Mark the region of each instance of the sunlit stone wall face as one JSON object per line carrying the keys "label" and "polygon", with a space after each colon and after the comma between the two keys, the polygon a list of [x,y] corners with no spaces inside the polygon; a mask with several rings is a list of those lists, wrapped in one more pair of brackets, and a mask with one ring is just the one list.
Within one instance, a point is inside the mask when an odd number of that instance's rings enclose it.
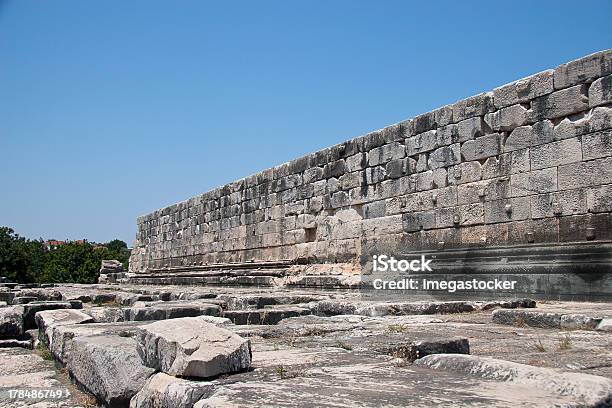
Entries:
{"label": "sunlit stone wall face", "polygon": [[376,246],[403,248],[403,252],[460,248],[490,248],[517,245],[557,244],[567,242],[600,242],[611,240],[612,182],[612,50],[600,52],[460,101],[261,172],[138,218],[138,230],[130,265],[131,272],[145,272],[165,268],[254,261],[300,261],[312,263],[357,262],[364,253],[376,252]]}

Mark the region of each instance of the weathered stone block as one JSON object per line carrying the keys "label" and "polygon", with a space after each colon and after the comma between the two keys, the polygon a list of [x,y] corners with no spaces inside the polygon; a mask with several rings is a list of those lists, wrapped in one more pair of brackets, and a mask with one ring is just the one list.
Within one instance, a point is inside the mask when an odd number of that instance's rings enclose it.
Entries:
{"label": "weathered stone block", "polygon": [[612,50],[604,50],[561,65],[556,68],[554,72],[554,85],[555,89],[560,89],[569,87],[580,83],[587,82],[596,78],[608,75],[612,73]]}
{"label": "weathered stone block", "polygon": [[443,208],[439,209],[436,213],[436,228],[453,227],[457,227],[467,225],[482,224],[484,221],[484,207],[482,203],[477,203],[475,204],[462,205],[457,207]]}
{"label": "weathered stone block", "polygon": [[432,130],[416,135],[406,139],[406,149],[408,156],[412,156],[435,149],[437,145],[436,134],[436,130]]}
{"label": "weathered stone block", "polygon": [[553,92],[553,70],[547,70],[497,88],[493,90],[495,105],[498,109],[518,103],[527,102],[537,97]]}
{"label": "weathered stone block", "polygon": [[471,161],[469,162],[464,162],[456,166],[453,166],[448,169],[448,183],[456,185],[480,180],[482,175],[482,165],[477,161]]}
{"label": "weathered stone block", "polygon": [[347,157],[345,160],[347,171],[353,172],[364,169],[367,165],[368,161],[367,160],[367,153],[357,153],[357,154]]}
{"label": "weathered stone block", "polygon": [[490,201],[484,202],[485,222],[488,223],[495,223],[513,221],[529,219],[530,215],[530,201],[529,197],[520,197],[518,198]]}
{"label": "weathered stone block", "polygon": [[430,169],[437,169],[443,167],[447,167],[461,162],[461,149],[459,143],[456,143],[450,146],[444,146],[433,151],[429,156],[428,164]]}
{"label": "weathered stone block", "polygon": [[494,110],[493,97],[493,92],[489,92],[473,96],[457,102],[452,105],[453,113],[453,121],[458,122],[476,116],[481,116]]}
{"label": "weathered stone block", "polygon": [[589,134],[582,137],[582,151],[583,159],[588,160],[610,156],[612,156],[612,130],[611,130]]}
{"label": "weathered stone block", "polygon": [[323,168],[318,167],[314,167],[308,169],[304,171],[303,177],[304,183],[311,183],[320,180],[323,176]]}
{"label": "weathered stone block", "polygon": [[453,122],[453,110],[451,105],[447,105],[433,111],[435,119],[436,124],[438,127],[447,125]]}
{"label": "weathered stone block", "polygon": [[384,164],[394,159],[400,159],[406,156],[405,146],[397,142],[393,142],[376,148],[368,152],[368,166],[375,166]]}
{"label": "weathered stone block", "polygon": [[436,146],[446,146],[450,145],[459,141],[458,127],[455,123],[447,126],[439,127],[436,131]]}
{"label": "weathered stone block", "polygon": [[416,166],[417,162],[412,158],[406,158],[402,159],[395,159],[388,162],[385,168],[386,170],[387,177],[392,178],[399,178],[405,175],[411,174],[416,171]]}
{"label": "weathered stone block", "polygon": [[434,170],[433,171],[433,180],[435,187],[439,188],[444,187],[447,185],[447,172],[446,168],[438,168]]}
{"label": "weathered stone block", "polygon": [[429,131],[435,129],[437,126],[434,112],[428,112],[417,116],[412,119],[412,123],[413,133],[417,134]]}
{"label": "weathered stone block", "polygon": [[384,200],[380,201],[376,201],[371,203],[364,204],[363,210],[364,218],[367,219],[382,217],[386,216],[386,204]]}
{"label": "weathered stone block", "polygon": [[548,120],[537,122],[531,126],[521,126],[514,129],[505,141],[503,151],[508,152],[525,148],[551,142],[555,140],[553,133],[553,126],[552,122]]}
{"label": "weathered stone block", "polygon": [[498,155],[500,152],[500,134],[496,133],[482,136],[474,140],[470,140],[462,144],[461,149],[461,153],[466,161],[471,161]]}
{"label": "weathered stone block", "polygon": [[378,167],[373,167],[365,169],[366,181],[367,184],[375,184],[381,182],[386,179],[386,168],[382,166],[376,166]]}
{"label": "weathered stone block", "polygon": [[589,113],[576,119],[570,118],[563,119],[554,129],[554,136],[556,140],[560,140],[607,129],[612,128],[612,108],[606,107],[597,107],[589,112]]}
{"label": "weathered stone block", "polygon": [[404,211],[415,212],[420,212],[434,208],[434,203],[432,199],[432,191],[424,191],[422,192],[415,193],[407,195],[403,198],[404,204],[403,202]]}
{"label": "weathered stone block", "polygon": [[485,179],[500,177],[523,172],[528,172],[530,169],[530,149],[522,149],[502,154],[498,157],[489,157],[482,167],[482,178]]}
{"label": "weathered stone block", "polygon": [[524,124],[528,121],[528,108],[518,104],[516,105],[508,106],[492,113],[489,113],[484,116],[484,120],[491,129],[495,131],[508,131]]}
{"label": "weathered stone block", "polygon": [[546,119],[553,119],[571,115],[588,109],[588,97],[587,95],[588,89],[587,85],[583,84],[551,93],[547,95],[539,97],[533,100],[531,106],[530,120],[534,121],[538,121]]}
{"label": "weathered stone block", "polygon": [[463,142],[474,139],[485,134],[486,126],[482,117],[473,117],[464,120],[458,123],[457,126],[458,141]]}
{"label": "weathered stone block", "polygon": [[324,178],[337,178],[347,172],[345,160],[343,159],[326,164],[324,168]]}
{"label": "weathered stone block", "polygon": [[557,168],[547,168],[549,169],[538,170],[522,173],[515,174],[510,177],[511,189],[511,196],[515,197],[555,191],[557,190]]}
{"label": "weathered stone block", "polygon": [[432,229],[436,227],[436,215],[435,211],[424,211],[422,212],[411,212],[403,214],[403,226],[404,230],[408,232],[412,232],[421,230],[426,229]]}
{"label": "weathered stone block", "polygon": [[589,161],[569,164],[558,167],[558,174],[559,190],[565,190],[612,183],[612,156],[607,158],[597,159]]}
{"label": "weathered stone block", "polygon": [[586,213],[586,200],[585,191],[580,188],[575,190],[568,190],[556,193],[548,193],[539,195],[531,196],[531,210],[533,219],[558,216],[572,215]]}
{"label": "weathered stone block", "polygon": [[363,180],[363,175],[359,172],[353,172],[351,173],[347,173],[340,177],[339,181],[340,183],[340,188],[343,190],[349,190],[356,187],[360,186]]}
{"label": "weathered stone block", "polygon": [[546,144],[531,148],[531,169],[534,170],[550,167],[558,166],[571,163],[582,161],[582,146],[580,140],[577,138],[572,138]]}
{"label": "weathered stone block", "polygon": [[612,239],[612,216],[607,213],[599,213],[595,214],[590,214],[561,217],[559,219],[559,240],[562,242],[567,242],[591,240],[603,240]]}
{"label": "weathered stone block", "polygon": [[416,187],[417,191],[430,190],[434,188],[433,171],[430,170],[428,171],[416,174]]}
{"label": "weathered stone block", "polygon": [[587,203],[587,207],[589,211],[594,213],[607,212],[612,212],[612,185],[604,185],[604,186],[593,188],[588,188],[586,197]]}
{"label": "weathered stone block", "polygon": [[145,365],[175,376],[207,378],[223,374],[241,371],[249,368],[251,363],[251,350],[249,340],[244,339],[228,330],[207,322],[196,317],[187,317],[160,321],[144,326],[137,336],[137,351]]}
{"label": "weathered stone block", "polygon": [[487,180],[464,184],[457,186],[458,202],[460,204],[465,204],[504,199],[510,196],[510,184],[508,178],[498,178]]}
{"label": "weathered stone block", "polygon": [[610,103],[612,103],[612,75],[605,76],[607,77],[600,78],[593,82],[589,88],[588,94],[589,102],[589,106],[593,107]]}
{"label": "weathered stone block", "polygon": [[456,206],[458,202],[457,195],[457,187],[453,186],[451,186],[444,188],[440,188],[431,191],[431,200],[435,206],[439,208],[446,207]]}

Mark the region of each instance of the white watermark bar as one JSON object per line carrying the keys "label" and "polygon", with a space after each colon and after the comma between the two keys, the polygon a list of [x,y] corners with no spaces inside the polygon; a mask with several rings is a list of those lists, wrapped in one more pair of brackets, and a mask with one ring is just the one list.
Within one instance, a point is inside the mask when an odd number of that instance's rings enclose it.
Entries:
{"label": "white watermark bar", "polygon": [[421,279],[409,278],[386,280],[378,278],[373,280],[373,287],[377,290],[411,290],[444,291],[451,293],[458,291],[470,291],[481,290],[485,291],[506,290],[515,290],[516,281],[501,280],[496,278],[491,280],[480,280],[476,279],[466,280],[431,280],[424,278]]}

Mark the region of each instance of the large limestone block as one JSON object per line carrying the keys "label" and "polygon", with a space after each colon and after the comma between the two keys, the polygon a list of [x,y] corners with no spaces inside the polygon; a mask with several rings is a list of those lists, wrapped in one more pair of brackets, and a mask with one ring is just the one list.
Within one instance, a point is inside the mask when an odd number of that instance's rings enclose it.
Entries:
{"label": "large limestone block", "polygon": [[144,366],[136,350],[136,343],[132,338],[109,335],[77,337],[72,342],[72,350],[67,363],[67,369],[74,380],[108,407],[129,407],[130,400],[144,385],[147,379],[154,374],[154,369]]}
{"label": "large limestone block", "polygon": [[49,345],[52,337],[53,326],[73,324],[92,323],[94,321],[92,317],[80,311],[71,309],[59,309],[57,310],[48,310],[37,312],[35,315],[35,320],[39,330],[39,339],[43,341],[45,344]]}
{"label": "large limestone block", "polygon": [[149,378],[143,388],[131,399],[130,408],[190,408],[198,401],[211,395],[214,390],[214,384],[211,382],[190,381],[182,379],[162,373],[158,373]]}
{"label": "large limestone block", "polygon": [[241,371],[250,367],[251,361],[251,354],[250,341],[242,338],[230,331],[217,326],[197,317],[187,317],[160,321],[144,326],[137,337],[138,347],[138,352],[146,365],[169,374],[178,376],[207,378],[222,374]]}
{"label": "large limestone block", "polygon": [[36,328],[35,314],[41,311],[47,310],[68,309],[82,309],[82,302],[75,300],[73,301],[41,301],[31,302],[23,306],[24,310],[23,315],[25,330]]}
{"label": "large limestone block", "polygon": [[14,306],[12,307],[6,307],[0,309],[0,338],[13,337],[17,337],[21,336],[24,332],[23,313],[23,306]]}

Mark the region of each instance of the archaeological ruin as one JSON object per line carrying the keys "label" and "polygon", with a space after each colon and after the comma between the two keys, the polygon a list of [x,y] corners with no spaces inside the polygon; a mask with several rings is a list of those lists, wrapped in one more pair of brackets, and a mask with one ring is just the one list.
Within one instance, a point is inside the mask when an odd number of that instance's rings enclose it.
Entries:
{"label": "archaeological ruin", "polygon": [[136,240],[127,272],[119,260],[103,260],[97,284],[58,283],[24,284],[0,279],[0,407],[63,408],[394,407],[496,407],[612,407],[612,49],[587,56],[267,170],[138,218]]}
{"label": "archaeological ruin", "polygon": [[426,277],[456,279],[498,275],[517,282],[516,292],[562,296],[612,296],[609,268],[612,263],[612,179],[611,132],[612,104],[611,85],[612,59],[610,51],[603,51],[485,92],[261,172],[138,218],[136,240],[130,262],[131,282],[283,285],[307,287],[371,287],[372,256],[383,253],[397,258],[435,256],[435,270]]}

